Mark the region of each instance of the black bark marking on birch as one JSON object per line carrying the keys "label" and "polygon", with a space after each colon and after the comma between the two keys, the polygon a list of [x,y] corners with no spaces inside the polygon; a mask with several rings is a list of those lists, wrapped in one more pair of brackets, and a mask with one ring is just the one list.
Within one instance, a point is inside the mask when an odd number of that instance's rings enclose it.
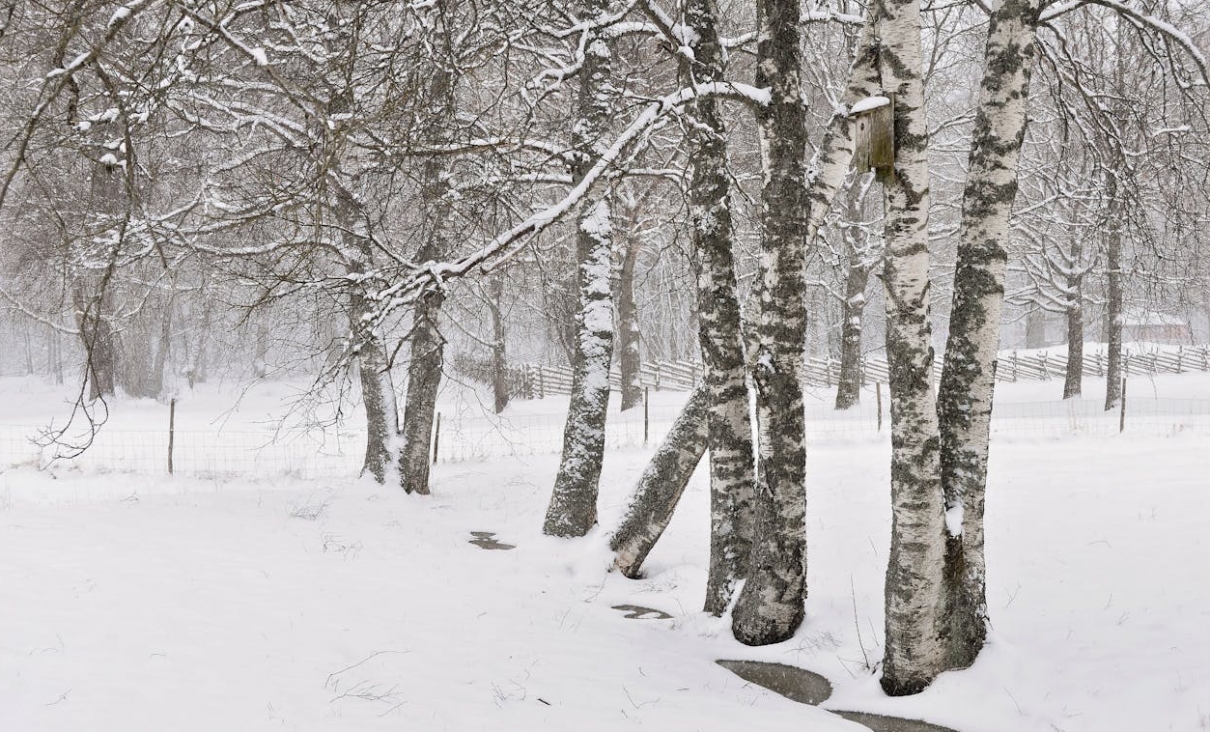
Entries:
{"label": "black bark marking on birch", "polygon": [[817,706],[831,697],[833,687],[826,678],[813,672],[793,666],[777,663],[743,660],[717,660],[717,664],[737,675],[743,680],[771,691],[796,702],[813,706]]}
{"label": "black bark marking on birch", "polygon": [[963,201],[962,229],[955,272],[951,323],[937,404],[941,441],[941,475],[947,509],[962,514],[961,534],[946,536],[943,592],[938,629],[945,645],[945,666],[950,669],[971,666],[986,640],[987,624],[983,522],[987,477],[988,444],[995,383],[995,362],[998,345],[1011,210],[1016,197],[1018,160],[1027,122],[1026,104],[1034,55],[1038,0],[1004,0],[991,16],[983,77]]}
{"label": "black bark marking on birch", "polygon": [[639,578],[643,562],[670,522],[675,508],[708,444],[707,420],[711,396],[705,385],[696,389],[642,475],[621,524],[611,537],[610,547],[616,554],[614,565],[626,577]]}

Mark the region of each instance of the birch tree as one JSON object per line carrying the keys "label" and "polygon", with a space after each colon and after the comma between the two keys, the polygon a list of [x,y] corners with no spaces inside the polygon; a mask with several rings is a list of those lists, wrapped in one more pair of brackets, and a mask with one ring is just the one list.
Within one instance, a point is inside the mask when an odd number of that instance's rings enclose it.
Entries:
{"label": "birch tree", "polygon": [[732,629],[736,639],[751,646],[779,642],[792,636],[804,617],[806,545],[805,536],[806,478],[805,428],[800,378],[806,324],[804,235],[808,202],[804,186],[807,137],[801,81],[801,13],[797,0],[761,0],[757,5],[756,85],[769,90],[769,103],[756,111],[765,174],[760,202],[760,316],[753,382],[755,388],[759,447],[754,536],[749,574],[732,613]]}
{"label": "birch tree", "polygon": [[[708,420],[711,509],[710,564],[704,610],[720,616],[729,604],[736,585],[747,573],[753,539],[753,504],[754,465],[740,305],[737,294],[726,127],[718,100],[707,98],[696,101],[686,109],[687,142],[691,149],[692,175],[689,192],[690,219],[697,290],[699,336],[710,406]],[[713,0],[689,0],[685,8],[686,35],[691,34],[690,51],[682,53],[682,76],[691,84],[723,81],[725,54],[719,39],[717,11]]]}
{"label": "birch tree", "polygon": [[894,95],[895,166],[892,179],[885,185],[886,227],[886,255],[883,279],[886,290],[887,338],[892,444],[891,475],[892,530],[885,591],[886,619],[882,689],[891,696],[920,692],[942,670],[942,649],[937,633],[938,604],[941,597],[944,523],[936,405],[931,383],[933,356],[929,293],[929,196],[928,141],[921,70],[921,23],[919,0],[878,0],[875,4],[880,42],[878,65],[884,90]]}
{"label": "birch tree", "polygon": [[[609,371],[613,348],[612,275],[612,217],[610,196],[606,193],[583,202],[577,222],[576,241],[580,307],[576,317],[576,340],[572,363],[573,383],[564,434],[562,456],[543,530],[548,535],[570,537],[585,535],[596,523],[598,484],[603,462],[606,417],[609,398]],[[573,127],[575,158],[571,168],[573,186],[583,182],[594,161],[602,156],[602,139],[608,131],[612,108],[612,53],[605,37],[594,29],[585,32],[575,123]],[[609,0],[584,0],[579,11],[591,22],[608,12]]]}
{"label": "birch tree", "polygon": [[1003,0],[992,13],[963,201],[962,222],[949,331],[937,405],[941,441],[940,462],[946,509],[945,595],[941,618],[947,668],[965,667],[973,663],[986,637],[987,613],[983,522],[987,476],[988,447],[1011,216],[1018,188],[1018,164],[1026,127],[1030,77],[1036,53],[1035,38],[1039,12],[1039,0]]}

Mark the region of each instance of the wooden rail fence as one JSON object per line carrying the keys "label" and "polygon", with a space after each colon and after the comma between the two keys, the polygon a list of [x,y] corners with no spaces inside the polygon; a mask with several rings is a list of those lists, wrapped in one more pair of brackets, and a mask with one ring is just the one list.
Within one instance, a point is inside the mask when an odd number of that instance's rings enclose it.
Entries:
{"label": "wooden rail fence", "polygon": [[[1123,372],[1127,375],[1147,376],[1169,373],[1210,372],[1210,346],[1181,346],[1168,349],[1134,352],[1123,350]],[[532,364],[512,364],[507,367],[506,380],[510,396],[529,399],[570,394],[572,374],[570,367]],[[1063,378],[1067,367],[1066,355],[1045,353],[1022,354],[1015,351],[1000,354],[996,377],[1001,382]],[[688,391],[701,382],[704,372],[703,365],[693,362],[651,361],[640,364],[639,386],[656,390]],[[832,358],[810,358],[804,363],[804,378],[808,385],[819,387],[835,386],[839,375],[840,361]],[[461,374],[482,383],[491,383],[491,363],[460,355],[454,358],[454,367]],[[882,358],[863,358],[861,364],[862,384],[886,383],[889,375],[888,363]],[[1102,351],[1095,351],[1084,355],[1083,373],[1087,376],[1104,377],[1107,366],[1107,355]],[[610,375],[611,387],[616,390],[621,386],[621,373],[615,366]],[[940,361],[934,365],[934,376],[939,378],[941,366]]]}

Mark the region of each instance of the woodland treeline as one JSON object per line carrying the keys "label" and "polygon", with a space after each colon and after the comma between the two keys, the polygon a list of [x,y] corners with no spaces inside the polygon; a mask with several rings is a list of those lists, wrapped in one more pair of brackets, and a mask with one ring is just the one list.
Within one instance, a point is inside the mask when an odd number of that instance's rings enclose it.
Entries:
{"label": "woodland treeline", "polygon": [[584,536],[595,524],[611,365],[620,367],[622,408],[636,405],[641,359],[700,360],[707,375],[641,480],[625,524],[611,528],[618,570],[635,577],[702,456],[709,461],[712,513],[708,612],[730,614],[737,639],[759,645],[788,639],[804,619],[806,475],[801,369],[807,351],[839,359],[838,410],[858,402],[860,355],[882,350],[890,362],[892,533],[882,685],[891,695],[919,692],[940,672],[972,664],[986,637],[983,513],[995,355],[1000,345],[1068,344],[1069,371],[1063,397],[1080,396],[1083,343],[1098,340],[1108,348],[1106,409],[1120,400],[1123,326],[1140,317],[1180,325],[1182,337],[1210,338],[1210,265],[1203,244],[1209,208],[1207,95],[1210,16],[1193,0],[754,0],[587,0],[247,1],[182,0],[5,2],[0,8],[1,167],[0,301],[6,372],[45,373],[80,384],[79,414],[100,423],[109,395],[162,397],[219,373],[304,375],[317,385],[350,384],[365,410],[366,473],[420,495],[429,493],[429,444],[438,390],[456,355],[476,361],[495,385],[495,409],[506,409],[509,364],[569,362],[574,375],[561,462],[544,528],[552,536]]}

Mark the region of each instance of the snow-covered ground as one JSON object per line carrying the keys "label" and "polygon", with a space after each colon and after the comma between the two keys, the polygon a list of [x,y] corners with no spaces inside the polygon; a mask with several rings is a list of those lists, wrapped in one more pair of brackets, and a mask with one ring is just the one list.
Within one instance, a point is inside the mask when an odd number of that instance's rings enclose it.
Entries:
{"label": "snow-covered ground", "polygon": [[[809,449],[809,595],[807,622],[792,641],[755,650],[731,641],[726,623],[702,614],[708,542],[706,475],[699,470],[671,527],[648,561],[646,578],[635,582],[609,573],[605,542],[650,451],[628,447],[610,451],[602,484],[601,527],[584,541],[548,540],[539,531],[558,457],[541,454],[439,462],[431,498],[410,497],[351,478],[301,478],[266,469],[260,478],[168,476],[119,461],[1,468],[0,477],[0,730],[7,732],[185,730],[616,730],[638,726],[658,730],[861,730],[858,726],[753,687],[712,662],[720,657],[774,660],[822,672],[836,688],[825,708],[866,710],[927,719],[964,732],[1210,730],[1210,435],[1193,429],[1174,434],[1128,429],[1126,433],[1005,432],[994,441],[988,515],[989,595],[994,628],[990,644],[973,669],[945,675],[919,697],[886,699],[870,669],[881,655],[883,574],[889,536],[888,445],[885,434],[819,440]],[[264,430],[293,386],[274,384],[249,394],[235,413],[222,389],[181,397],[177,428],[204,433],[223,412],[233,435]],[[61,404],[51,387],[28,381],[4,381],[1,420],[13,425],[43,424]],[[1210,399],[1210,378],[1194,375],[1131,381],[1132,392],[1183,403]],[[159,432],[168,415],[160,403],[118,401],[109,427]],[[1057,403],[1057,382],[1003,385],[999,404]],[[624,619],[615,604],[646,605],[672,614],[668,621]],[[516,550],[486,551],[468,543],[472,531],[491,531]],[[559,413],[551,399],[509,407],[514,419]],[[453,416],[476,399],[465,390],[447,395],[442,411]],[[653,394],[653,415],[672,415],[682,395]],[[1089,379],[1090,402],[1102,387]]]}

